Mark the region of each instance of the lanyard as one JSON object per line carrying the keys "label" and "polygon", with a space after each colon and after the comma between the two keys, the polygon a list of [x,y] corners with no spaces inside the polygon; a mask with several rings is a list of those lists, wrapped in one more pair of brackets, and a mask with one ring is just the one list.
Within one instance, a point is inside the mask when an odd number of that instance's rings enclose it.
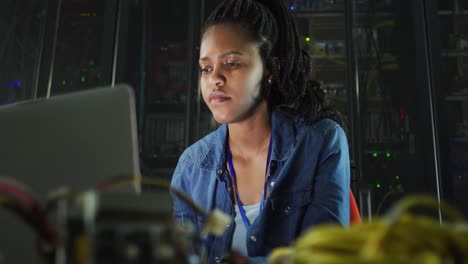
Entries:
{"label": "lanyard", "polygon": [[[230,171],[231,179],[233,184],[236,201],[239,208],[240,213],[246,229],[248,229],[250,225],[250,223],[246,215],[246,213],[242,203],[240,200],[239,195],[237,188],[236,177],[234,168],[232,160],[232,155],[229,146],[229,142],[227,142],[227,158]],[[267,186],[267,182],[266,179],[269,167],[271,155],[272,143],[272,137],[270,137],[270,141],[269,145],[266,165],[265,176],[265,180],[262,193],[262,198],[260,204],[260,211],[263,209],[265,200],[265,194]]]}

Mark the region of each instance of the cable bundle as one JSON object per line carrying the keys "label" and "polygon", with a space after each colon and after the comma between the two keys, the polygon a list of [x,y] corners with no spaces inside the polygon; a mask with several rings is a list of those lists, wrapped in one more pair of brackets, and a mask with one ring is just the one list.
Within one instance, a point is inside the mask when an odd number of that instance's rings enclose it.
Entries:
{"label": "cable bundle", "polygon": [[[66,188],[61,188],[49,193],[44,205],[43,205],[29,192],[29,188],[24,185],[14,181],[0,178],[0,209],[6,209],[12,212],[33,229],[40,239],[39,250],[42,256],[52,262],[55,251],[59,246],[71,246],[63,239],[73,239],[73,237],[67,237],[68,230],[59,230],[62,232],[57,232],[54,227],[47,222],[47,214],[61,201],[70,202],[80,204],[88,192],[78,191],[73,191]],[[163,190],[170,191],[189,206],[200,215],[206,217],[206,222],[201,233],[192,233],[188,231],[180,233],[187,241],[183,240],[180,246],[184,243],[194,243],[192,246],[202,242],[199,236],[214,235],[219,235],[223,233],[227,226],[232,221],[231,217],[217,210],[209,211],[199,206],[191,198],[181,191],[171,187],[169,182],[157,179],[145,177],[124,176],[122,177],[116,177],[100,183],[90,190],[98,194],[107,192],[111,192],[119,188],[135,184],[143,186],[159,188]],[[206,259],[205,253],[203,247],[199,257],[203,260]],[[86,246],[82,254],[86,259],[88,252]],[[183,245],[184,250],[189,245]],[[66,216],[62,216],[67,220]]]}
{"label": "cable bundle", "polygon": [[5,179],[0,179],[0,208],[2,207],[11,211],[19,217],[34,230],[37,232],[44,241],[54,245],[58,242],[58,236],[56,231],[51,227],[47,221],[47,217],[44,211],[36,199],[28,192],[26,187],[23,185],[13,181]]}
{"label": "cable bundle", "polygon": [[409,210],[415,207],[438,208],[438,202],[432,198],[423,196],[415,196],[403,200],[384,218],[346,228],[340,226],[330,225],[319,226],[306,232],[289,248],[279,248],[273,251],[268,261],[273,264],[293,263],[332,264],[344,263],[359,264],[382,264],[386,263],[399,264],[443,264],[447,263],[454,264],[468,263],[468,226],[460,213],[445,205],[442,205],[442,212],[455,223],[441,225],[437,219],[426,216],[412,214]]}

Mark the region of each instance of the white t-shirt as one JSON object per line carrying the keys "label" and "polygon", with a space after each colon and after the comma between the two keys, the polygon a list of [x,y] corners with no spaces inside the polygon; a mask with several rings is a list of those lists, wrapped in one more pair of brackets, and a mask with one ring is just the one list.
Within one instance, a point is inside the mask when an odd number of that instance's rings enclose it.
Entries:
{"label": "white t-shirt", "polygon": [[[239,209],[238,205],[236,205],[235,208],[236,215],[234,220],[235,220],[234,232],[233,237],[232,246],[232,250],[236,251],[240,253],[245,256],[248,256],[246,240],[246,233],[247,231],[241,215]],[[247,217],[250,223],[252,224],[259,214],[260,207],[260,203],[251,205],[243,206]]]}

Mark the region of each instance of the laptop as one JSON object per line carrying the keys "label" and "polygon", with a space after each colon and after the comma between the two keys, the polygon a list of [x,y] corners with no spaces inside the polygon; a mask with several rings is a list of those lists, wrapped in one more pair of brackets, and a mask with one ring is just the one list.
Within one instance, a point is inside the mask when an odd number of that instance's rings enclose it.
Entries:
{"label": "laptop", "polygon": [[[138,152],[138,143],[134,97],[132,88],[126,85],[117,85],[113,87],[104,87],[52,97],[0,107],[0,178],[5,178],[20,182],[27,186],[39,201],[43,203],[48,193],[60,187],[66,186],[73,190],[79,191],[91,188],[106,180],[120,176],[135,176],[135,183],[140,175]],[[9,212],[0,209],[0,263],[41,263],[33,254],[37,252],[34,233]],[[126,189],[136,191],[136,184]]]}

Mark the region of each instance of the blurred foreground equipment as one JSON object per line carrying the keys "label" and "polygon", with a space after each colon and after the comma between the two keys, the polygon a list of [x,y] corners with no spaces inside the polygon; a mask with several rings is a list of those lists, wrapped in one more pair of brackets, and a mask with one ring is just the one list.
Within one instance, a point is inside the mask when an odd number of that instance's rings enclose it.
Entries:
{"label": "blurred foreground equipment", "polygon": [[188,250],[185,246],[190,244],[190,237],[176,226],[172,218],[172,202],[169,194],[164,192],[145,193],[140,195],[117,193],[98,193],[94,191],[85,192],[79,199],[72,201],[57,201],[55,212],[56,226],[62,241],[55,251],[55,263],[74,263],[78,264],[93,263],[188,263]]}
{"label": "blurred foreground equipment", "polygon": [[413,213],[414,209],[421,210],[434,209],[438,210],[439,206],[438,202],[432,198],[423,196],[415,196],[403,200],[394,207],[384,218],[361,224],[353,225],[349,228],[333,225],[326,225],[314,228],[307,232],[295,242],[291,248],[279,248],[272,252],[269,258],[269,264],[303,263],[332,264],[338,263],[375,264],[391,263],[396,264],[435,264],[452,263],[457,264],[468,263],[468,226],[462,215],[447,205],[440,206],[445,217],[453,222],[440,224],[438,219]]}
{"label": "blurred foreground equipment", "polygon": [[[43,258],[34,263],[75,264],[98,264],[177,263],[205,263],[207,259],[202,237],[222,234],[232,218],[216,210],[209,212],[198,206],[187,195],[170,187],[168,182],[152,178],[139,177],[137,184],[134,177],[117,177],[102,183],[92,189],[82,192],[74,192],[67,189],[60,189],[50,194],[44,206],[31,194],[26,186],[13,181],[0,178],[0,207],[11,211],[37,234],[37,252],[23,252],[23,254],[39,254]],[[176,223],[172,213],[172,199],[170,191],[207,220],[202,230],[190,229]],[[136,184],[146,187],[142,193],[128,192],[128,186]]]}

